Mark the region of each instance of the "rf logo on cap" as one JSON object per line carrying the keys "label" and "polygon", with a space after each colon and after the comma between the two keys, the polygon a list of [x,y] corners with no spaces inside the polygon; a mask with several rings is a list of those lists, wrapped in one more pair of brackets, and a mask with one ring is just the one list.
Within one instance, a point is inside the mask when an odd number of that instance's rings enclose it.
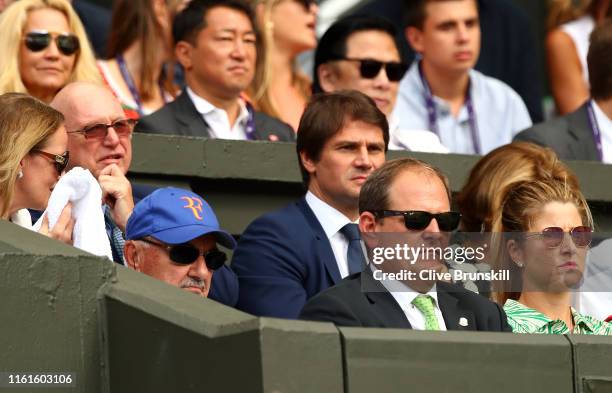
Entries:
{"label": "rf logo on cap", "polygon": [[198,220],[202,220],[202,216],[200,215],[202,212],[202,202],[199,198],[182,196],[184,197],[179,198],[188,202],[188,204],[182,207],[186,208],[191,209],[193,214]]}

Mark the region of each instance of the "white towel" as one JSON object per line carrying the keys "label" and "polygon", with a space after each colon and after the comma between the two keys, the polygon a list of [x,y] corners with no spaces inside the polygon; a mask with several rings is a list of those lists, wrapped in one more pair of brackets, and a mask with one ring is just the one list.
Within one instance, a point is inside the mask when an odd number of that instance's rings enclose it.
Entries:
{"label": "white towel", "polygon": [[75,220],[73,232],[73,246],[98,256],[105,256],[112,260],[112,253],[109,240],[107,236],[102,206],[102,191],[98,183],[89,171],[79,167],[75,167],[59,179],[49,199],[47,209],[33,227],[37,230],[41,227],[44,215],[47,214],[49,219],[49,229],[53,228],[57,222],[61,213],[68,202],[72,202],[72,216]]}

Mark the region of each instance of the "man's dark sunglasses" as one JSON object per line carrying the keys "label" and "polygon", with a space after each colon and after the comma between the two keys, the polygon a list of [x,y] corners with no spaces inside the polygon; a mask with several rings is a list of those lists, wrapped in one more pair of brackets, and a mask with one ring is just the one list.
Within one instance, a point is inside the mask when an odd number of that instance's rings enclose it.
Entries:
{"label": "man's dark sunglasses", "polygon": [[190,244],[168,245],[159,243],[142,237],[141,241],[166,249],[171,260],[176,263],[182,265],[189,265],[195,262],[201,254],[204,258],[207,268],[212,271],[216,270],[223,266],[227,258],[225,253],[216,249],[210,250],[202,254],[200,252],[198,248]]}
{"label": "man's dark sunglasses", "polygon": [[441,231],[450,232],[457,229],[460,221],[461,215],[460,213],[451,211],[436,214],[424,211],[405,211],[383,210],[371,212],[378,218],[381,218],[393,216],[403,216],[406,228],[410,230],[423,230],[430,224],[431,220],[435,218]]}
{"label": "man's dark sunglasses", "polygon": [[41,30],[37,31],[32,31],[26,34],[24,39],[26,47],[33,52],[38,52],[43,50],[49,46],[54,37],[57,47],[62,54],[69,56],[79,51],[80,45],[78,37],[72,34],[65,33],[61,34],[53,34],[47,31]]}
{"label": "man's dark sunglasses", "polygon": [[124,119],[122,120],[118,120],[110,124],[97,124],[86,127],[82,129],[73,131],[69,131],[68,133],[80,133],[84,135],[86,139],[103,139],[107,136],[109,128],[113,128],[119,137],[131,136],[132,133],[137,121],[133,119]]}
{"label": "man's dark sunglasses", "polygon": [[53,160],[54,164],[59,175],[61,175],[67,166],[69,161],[69,151],[65,151],[62,155],[58,155],[35,149],[30,152],[33,153],[39,154],[49,158]]}
{"label": "man's dark sunglasses", "polygon": [[387,77],[391,82],[397,82],[401,80],[408,68],[407,64],[400,62],[386,62],[370,59],[360,59],[344,57],[338,57],[333,60],[340,60],[351,61],[360,63],[360,74],[362,78],[369,79],[376,78],[379,74],[382,67],[384,66]]}
{"label": "man's dark sunglasses", "polygon": [[[524,238],[537,237],[541,237],[545,245],[549,248],[554,248],[559,247],[562,243],[566,233],[561,227],[547,227],[542,230],[542,232],[525,235]],[[592,240],[592,228],[585,226],[578,226],[571,229],[569,232],[571,238],[576,247],[583,248],[591,244]]]}

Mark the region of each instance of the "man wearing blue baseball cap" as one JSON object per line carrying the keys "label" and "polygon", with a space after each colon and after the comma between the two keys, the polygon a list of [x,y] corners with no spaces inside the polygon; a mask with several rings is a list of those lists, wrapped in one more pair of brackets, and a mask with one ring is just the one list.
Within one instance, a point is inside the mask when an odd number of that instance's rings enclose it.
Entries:
{"label": "man wearing blue baseball cap", "polygon": [[220,228],[217,219],[209,204],[198,195],[182,189],[168,187],[157,190],[145,198],[136,205],[126,227],[125,259],[129,267],[170,284],[197,294],[206,297],[209,291],[213,272],[224,264],[227,256],[217,248],[217,243],[229,249],[235,249],[236,242],[230,234]]}

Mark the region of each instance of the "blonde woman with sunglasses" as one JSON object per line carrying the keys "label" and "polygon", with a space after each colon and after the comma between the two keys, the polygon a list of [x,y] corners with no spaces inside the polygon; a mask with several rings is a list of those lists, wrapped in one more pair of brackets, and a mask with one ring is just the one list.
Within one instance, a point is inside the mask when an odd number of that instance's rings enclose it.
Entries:
{"label": "blonde woman with sunglasses", "polygon": [[72,81],[85,81],[101,83],[102,79],[97,69],[94,56],[83,26],[68,0],[21,0],[13,3],[0,15],[0,60],[0,93],[15,92],[27,93],[45,102],[49,103],[61,88]]}
{"label": "blonde woman with sunglasses", "polygon": [[[31,219],[27,209],[44,210],[47,206],[51,192],[68,163],[69,155],[67,149],[67,135],[62,114],[36,99],[23,93],[7,93],[0,96],[0,219],[9,220],[20,226],[31,228]],[[71,217],[71,209],[69,204],[64,210],[53,229],[49,231],[46,216],[39,232],[72,245],[72,230],[75,222]]]}

